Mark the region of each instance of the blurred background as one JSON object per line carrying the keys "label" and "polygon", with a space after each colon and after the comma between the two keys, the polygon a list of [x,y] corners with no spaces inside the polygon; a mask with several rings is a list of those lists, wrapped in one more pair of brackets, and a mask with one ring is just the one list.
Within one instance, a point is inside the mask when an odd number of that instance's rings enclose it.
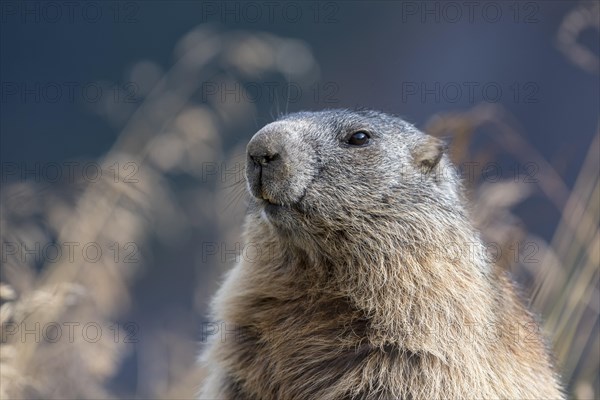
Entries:
{"label": "blurred background", "polygon": [[600,241],[599,136],[599,2],[564,1],[484,1],[462,2],[414,1],[310,1],[306,2],[126,1],[52,2],[0,1],[1,254],[0,291],[0,397],[5,398],[193,398],[204,374],[194,364],[205,338],[208,304],[225,271],[248,252],[239,239],[245,208],[243,172],[245,144],[258,129],[282,113],[327,108],[371,108],[398,114],[427,132],[448,140],[454,161],[462,170],[475,221],[498,262],[510,270],[534,309],[541,317],[570,398],[589,399],[600,397],[599,278]]}

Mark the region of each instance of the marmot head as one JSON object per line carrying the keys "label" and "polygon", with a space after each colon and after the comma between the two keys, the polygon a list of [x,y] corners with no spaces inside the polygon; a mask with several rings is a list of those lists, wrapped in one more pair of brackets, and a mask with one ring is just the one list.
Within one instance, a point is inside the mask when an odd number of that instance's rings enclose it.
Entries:
{"label": "marmot head", "polygon": [[[260,256],[250,262],[258,267],[290,272],[303,291],[347,297],[353,306],[366,313],[381,340],[371,337],[374,342],[381,343],[399,337],[405,326],[429,326],[432,316],[447,315],[439,310],[456,298],[457,288],[466,288],[489,271],[487,257],[465,211],[458,174],[451,166],[442,141],[424,134],[400,118],[373,111],[328,110],[293,114],[269,124],[256,133],[247,146],[247,183],[252,196],[246,226],[246,240],[261,247]],[[416,303],[422,304],[417,316],[414,309]],[[473,307],[470,299],[465,314]]]}
{"label": "marmot head", "polygon": [[410,241],[410,235],[420,235],[419,242],[429,235],[430,225],[452,223],[448,215],[454,213],[461,214],[458,177],[449,166],[442,141],[424,134],[400,118],[373,111],[328,110],[316,112],[304,112],[288,115],[267,125],[256,133],[247,146],[246,176],[249,190],[252,195],[251,211],[260,222],[269,224],[285,237],[302,238],[330,238],[340,233],[346,241],[360,242],[365,234],[375,238],[378,234],[405,235],[404,239]]}

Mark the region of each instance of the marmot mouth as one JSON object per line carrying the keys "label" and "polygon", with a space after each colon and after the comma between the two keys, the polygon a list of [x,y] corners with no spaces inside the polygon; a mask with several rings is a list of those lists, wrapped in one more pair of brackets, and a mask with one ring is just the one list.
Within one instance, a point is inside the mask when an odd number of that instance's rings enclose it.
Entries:
{"label": "marmot mouth", "polygon": [[269,195],[263,192],[258,196],[253,196],[257,201],[260,204],[264,207],[276,207],[290,209],[295,209],[300,211],[300,205],[302,201],[306,195],[306,189],[298,199],[294,201],[289,203],[281,202]]}
{"label": "marmot mouth", "polygon": [[302,213],[298,203],[288,204],[282,204],[263,199],[257,199],[264,213],[268,216],[275,219],[283,213],[288,214],[289,212]]}
{"label": "marmot mouth", "polygon": [[279,208],[290,208],[294,205],[286,205],[279,203],[276,202],[269,199],[259,198],[258,200],[260,204],[261,204],[263,208],[268,208],[272,209]]}
{"label": "marmot mouth", "polygon": [[263,201],[266,203],[274,205],[282,205],[276,201],[273,197],[274,196],[270,196],[268,192],[263,188],[262,188],[258,197],[258,199]]}
{"label": "marmot mouth", "polygon": [[260,196],[253,196],[256,205],[257,205],[261,215],[275,225],[279,225],[280,222],[287,221],[290,223],[305,214],[305,209],[303,201],[308,191],[305,189],[301,196],[296,201],[289,203],[280,202],[270,196],[264,196],[262,192]]}
{"label": "marmot mouth", "polygon": [[266,201],[263,203],[263,208],[267,213],[271,214],[275,211],[283,207],[284,206]]}
{"label": "marmot mouth", "polygon": [[284,207],[284,204],[278,202],[274,199],[270,197],[263,194],[255,198],[258,202],[260,204],[264,207]]}

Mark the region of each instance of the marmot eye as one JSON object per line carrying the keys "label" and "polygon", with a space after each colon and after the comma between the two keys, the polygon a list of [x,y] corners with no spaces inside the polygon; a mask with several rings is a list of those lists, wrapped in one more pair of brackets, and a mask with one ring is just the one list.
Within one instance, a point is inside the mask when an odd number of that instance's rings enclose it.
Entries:
{"label": "marmot eye", "polygon": [[369,143],[370,139],[370,135],[366,132],[362,131],[359,131],[352,134],[347,141],[348,144],[355,146],[363,146]]}

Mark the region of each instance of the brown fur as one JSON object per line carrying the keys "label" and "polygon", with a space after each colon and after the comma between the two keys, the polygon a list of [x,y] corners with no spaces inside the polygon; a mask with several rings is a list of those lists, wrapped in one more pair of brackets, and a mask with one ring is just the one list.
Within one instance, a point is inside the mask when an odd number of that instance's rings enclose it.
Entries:
{"label": "brown fur", "polygon": [[[291,115],[262,129],[248,145],[250,155],[266,149],[273,161],[263,164],[258,184],[251,158],[248,162],[249,188],[254,196],[245,226],[244,242],[257,248],[260,256],[240,262],[228,275],[213,303],[215,320],[222,321],[221,331],[212,337],[202,359],[210,372],[200,398],[247,399],[406,399],[470,398],[557,399],[564,398],[535,320],[522,305],[505,273],[492,265],[486,257],[481,241],[465,215],[458,176],[435,173],[450,165],[439,143],[398,118],[379,113],[335,111]],[[373,145],[351,149],[343,144],[346,133],[362,129],[373,132]],[[265,201],[280,205],[270,212]],[[277,169],[271,176],[268,168]]]}

